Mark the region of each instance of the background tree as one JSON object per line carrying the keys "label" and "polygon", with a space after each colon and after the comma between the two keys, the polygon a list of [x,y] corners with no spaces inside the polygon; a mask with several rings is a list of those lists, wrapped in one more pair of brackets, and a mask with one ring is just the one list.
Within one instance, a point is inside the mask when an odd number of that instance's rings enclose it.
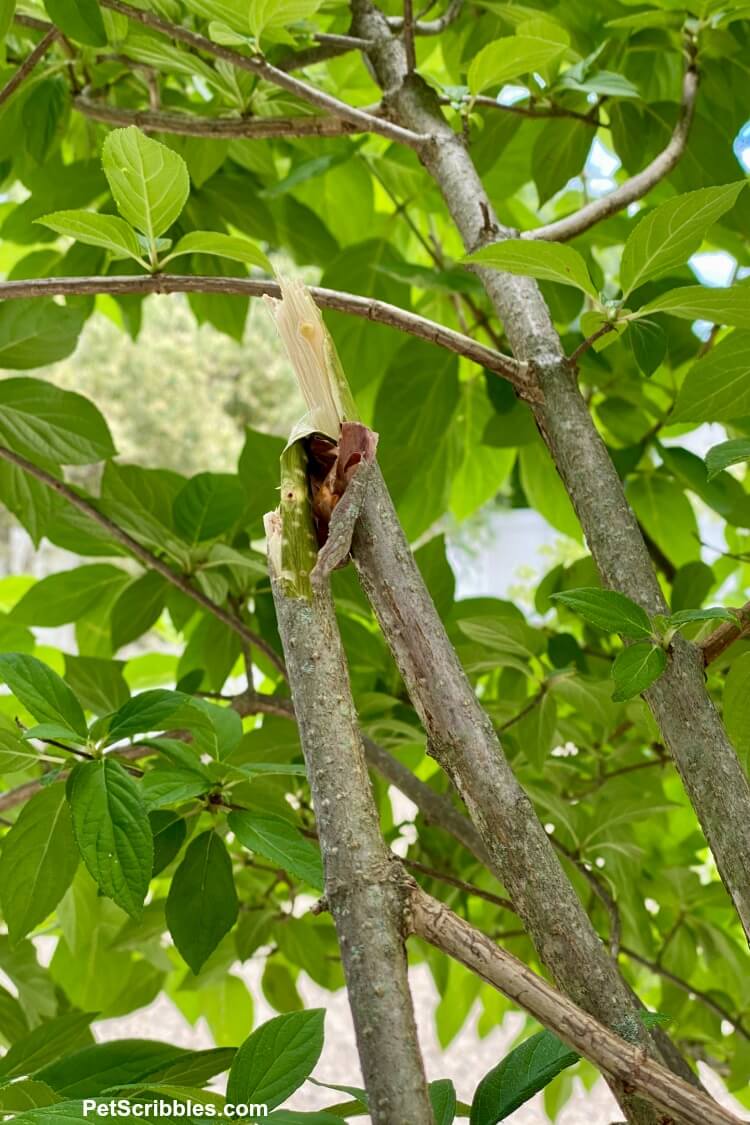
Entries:
{"label": "background tree", "polygon": [[[0,362],[11,370],[39,368],[70,356],[96,305],[136,337],[146,294],[185,292],[196,320],[240,340],[251,296],[280,296],[268,253],[319,272],[320,287],[287,286],[273,312],[309,409],[291,444],[250,428],[235,474],[220,459],[189,477],[174,454],[119,460],[106,420],[109,391],[90,399],[28,374],[0,381],[0,497],[33,538],[73,552],[81,565],[8,589],[0,671],[5,684],[0,769],[14,784],[0,799],[8,825],[0,861],[0,966],[16,990],[3,998],[0,1106],[27,1121],[81,1115],[81,1098],[117,1091],[223,1103],[203,1086],[229,1068],[228,1101],[269,1104],[279,1122],[306,1117],[277,1108],[313,1070],[322,1043],[322,1011],[299,1011],[293,979],[301,969],[330,989],[346,978],[367,1091],[310,1118],[323,1123],[367,1110],[374,1122],[497,1122],[584,1054],[604,1074],[629,1122],[738,1121],[703,1092],[690,1062],[709,1060],[747,1103],[750,900],[750,791],[747,780],[747,496],[742,465],[750,457],[745,178],[732,147],[743,126],[747,7],[734,3],[520,6],[487,0],[414,13],[412,4],[85,0],[77,4],[0,3],[8,73],[0,92],[4,281],[0,286]],[[441,531],[494,499],[533,508],[580,549],[541,580],[531,614],[493,597],[457,601]],[[185,1054],[163,1044],[91,1045],[90,1020],[142,1007],[163,989],[191,1016],[243,991],[232,964],[270,946],[263,987],[280,1015],[233,1049]],[[546,1025],[481,1082],[469,1109],[440,1078],[428,1085],[414,1034],[405,941],[443,991],[440,1033],[447,1040],[479,998],[488,1029],[513,1001]],[[127,648],[162,621],[182,648],[175,668]],[[402,861],[388,784],[417,806],[416,837]],[[32,628],[75,624],[75,652],[40,645]],[[695,284],[703,250],[727,267],[726,286]],[[727,428],[704,462],[690,433],[706,421]],[[43,929],[57,938],[53,959],[42,971],[28,936]],[[314,913],[289,916],[299,893],[326,891]],[[182,409],[153,387],[147,415]],[[611,184],[595,176],[609,152],[620,162]],[[668,1033],[643,1005],[670,1017]]]}

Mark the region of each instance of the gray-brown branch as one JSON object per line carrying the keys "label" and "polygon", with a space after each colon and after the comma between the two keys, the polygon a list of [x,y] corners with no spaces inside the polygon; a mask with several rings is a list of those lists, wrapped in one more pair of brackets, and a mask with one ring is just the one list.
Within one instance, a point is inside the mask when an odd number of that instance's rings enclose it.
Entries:
{"label": "gray-brown branch", "polygon": [[[201,292],[245,296],[253,298],[265,295],[280,297],[280,287],[275,281],[244,278],[155,274],[139,276],[45,278],[0,282],[0,300],[19,299],[48,296],[158,294]],[[521,397],[531,394],[524,367],[512,358],[483,345],[471,338],[419,315],[379,300],[321,287],[310,287],[311,294],[319,307],[379,323],[424,340],[469,359],[511,382]]]}
{"label": "gray-brown branch", "polygon": [[458,961],[527,1011],[593,1064],[615,1085],[639,1095],[668,1116],[652,1117],[665,1125],[677,1122],[687,1125],[741,1125],[740,1119],[648,1056],[634,1041],[639,1019],[624,1011],[619,1029],[606,1027],[555,989],[521,962],[494,944],[489,938],[419,888],[412,891],[412,927],[415,934]]}
{"label": "gray-brown branch", "polygon": [[382,839],[349,684],[348,672],[329,589],[319,584],[310,601],[285,594],[279,577],[274,574],[271,549],[272,586],[279,630],[283,642],[325,867],[325,896],[336,926],[371,1116],[376,1125],[432,1125],[433,1118],[418,1041],[408,980],[405,945],[407,900],[399,874],[400,870]]}

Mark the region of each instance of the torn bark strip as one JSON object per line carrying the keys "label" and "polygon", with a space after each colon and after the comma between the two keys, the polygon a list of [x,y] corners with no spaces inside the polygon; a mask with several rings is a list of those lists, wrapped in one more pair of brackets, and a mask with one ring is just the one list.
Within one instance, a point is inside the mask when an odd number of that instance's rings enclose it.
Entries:
{"label": "torn bark strip", "polygon": [[[312,795],[325,870],[325,892],[337,932],[373,1125],[434,1125],[418,1040],[408,980],[405,944],[407,899],[395,865],[382,838],[349,682],[348,671],[327,581],[320,578],[312,589],[308,571],[302,584],[278,566],[285,557],[285,528],[291,525],[300,541],[314,542],[309,493],[301,486],[288,496],[282,509],[266,517],[269,561],[276,612]],[[293,449],[304,455],[300,442]],[[303,469],[299,459],[295,471]]]}

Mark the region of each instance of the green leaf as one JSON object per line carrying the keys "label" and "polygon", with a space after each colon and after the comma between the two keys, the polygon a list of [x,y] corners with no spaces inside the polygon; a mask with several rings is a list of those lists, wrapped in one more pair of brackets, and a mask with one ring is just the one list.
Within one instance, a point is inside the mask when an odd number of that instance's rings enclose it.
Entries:
{"label": "green leaf", "polygon": [[63,78],[59,75],[49,78],[45,78],[35,85],[24,101],[22,112],[22,119],[26,135],[25,142],[27,150],[38,164],[43,164],[53,144],[67,106],[68,98],[68,88]]}
{"label": "green leaf", "polygon": [[[60,464],[81,465],[90,464],[112,456],[115,449],[105,421],[94,405],[82,396],[59,388],[43,380],[22,377],[0,380],[0,442],[29,459],[50,459]],[[2,354],[3,315],[19,303],[6,302],[0,306],[0,366],[12,366]],[[51,315],[49,323],[50,331],[56,331],[56,315]],[[40,304],[37,308],[42,319],[47,315]]]}
{"label": "green leaf", "polygon": [[122,591],[113,605],[110,613],[112,645],[113,652],[132,642],[148,631],[158,620],[164,608],[167,591],[171,588],[166,579],[160,574],[154,571],[149,571],[127,585]]}
{"label": "green leaf", "polygon": [[470,1125],[493,1125],[508,1118],[513,1112],[546,1086],[560,1073],[577,1062],[580,1056],[568,1047],[552,1032],[545,1030],[533,1035],[511,1051],[503,1060],[483,1077],[476,1090],[471,1106]]}
{"label": "green leaf", "polygon": [[580,541],[582,536],[579,521],[569,497],[550,455],[540,439],[536,435],[534,440],[521,448],[519,455],[519,463],[521,483],[529,505],[535,508],[551,526],[573,539]]}
{"label": "green leaf", "polygon": [[711,288],[699,285],[687,286],[664,293],[640,308],[637,315],[644,316],[654,312],[662,312],[682,319],[693,320],[699,319],[730,326],[750,329],[750,279],[746,279],[726,288]]}
{"label": "green leaf", "polygon": [[38,754],[21,740],[19,731],[15,724],[4,715],[0,714],[0,774],[9,774],[29,769],[39,762]]}
{"label": "green leaf", "polygon": [[143,254],[135,232],[129,224],[119,217],[83,210],[69,210],[52,213],[34,221],[62,235],[73,238],[82,243],[103,248],[109,251],[115,259],[127,257],[143,262]]}
{"label": "green leaf", "polygon": [[227,1086],[227,1099],[234,1104],[267,1103],[269,1109],[273,1109],[281,1104],[309,1077],[319,1058],[323,1047],[325,1013],[323,1009],[310,1009],[279,1016],[267,1022],[253,1032],[240,1047],[231,1068]]}
{"label": "green leaf", "polygon": [[16,1113],[21,1113],[26,1110],[51,1105],[62,1100],[47,1084],[33,1079],[25,1079],[0,1088],[0,1112],[5,1114]]}
{"label": "green leaf", "polygon": [[[62,306],[49,299],[5,300],[0,306],[0,367],[12,369],[27,369],[48,365],[69,356],[75,349],[83,321],[79,308]],[[41,456],[56,459],[51,449],[41,449]],[[43,397],[48,397],[47,392],[42,392]],[[58,389],[50,386],[49,391]],[[60,395],[67,392],[57,391]]]}
{"label": "green leaf", "polygon": [[12,617],[22,623],[36,626],[53,627],[76,621],[101,599],[114,592],[128,581],[128,574],[119,568],[104,563],[84,566],[50,575],[32,585],[13,610]]}
{"label": "green leaf", "polygon": [[490,244],[467,256],[464,260],[490,266],[511,274],[555,282],[579,288],[598,302],[598,293],[590,277],[583,257],[574,248],[563,244],[525,239],[510,239]]}
{"label": "green leaf", "polygon": [[74,656],[65,653],[65,678],[78,698],[86,708],[98,715],[109,714],[125,704],[130,697],[130,692],[122,671],[123,666],[120,662],[89,656]]}
{"label": "green leaf", "polygon": [[560,57],[566,51],[567,43],[556,40],[519,35],[499,39],[481,48],[472,60],[468,70],[467,83],[471,94],[479,94],[489,87],[501,86],[521,76],[540,69]]}
{"label": "green leaf", "polygon": [[0,902],[11,939],[14,943],[24,937],[55,908],[71,883],[78,861],[70,813],[65,797],[65,785],[53,783],[35,794],[24,806],[15,823],[3,841],[0,865]]}
{"label": "green leaf", "polygon": [[166,906],[166,917],[168,928],[177,948],[194,973],[198,973],[207,959],[237,920],[238,906],[230,857],[223,840],[212,830],[208,830],[192,841],[172,880]]}
{"label": "green leaf", "polygon": [[182,157],[166,146],[146,136],[134,126],[110,132],[105,139],[102,151],[103,168],[119,211],[125,220],[143,232],[150,245],[172,225],[179,216],[188,198],[190,185],[187,167]]}
{"label": "green leaf", "polygon": [[232,526],[242,513],[245,503],[245,495],[237,478],[228,474],[218,474],[206,472],[191,478],[176,496],[173,505],[173,514],[175,526],[180,535],[192,544],[216,537]]}
{"label": "green leaf", "polygon": [[319,851],[299,833],[297,829],[285,819],[271,814],[262,815],[248,812],[231,812],[228,819],[229,826],[244,847],[265,857],[318,891],[323,889],[323,872]]}
{"label": "green leaf", "polygon": [[135,1039],[123,1039],[88,1045],[48,1065],[37,1075],[66,1098],[95,1097],[110,1089],[146,1080],[153,1073],[159,1073],[172,1064],[177,1064],[192,1053],[167,1043]]}
{"label": "green leaf", "polygon": [[162,266],[178,256],[200,252],[227,258],[240,263],[257,266],[268,273],[273,274],[273,268],[268,258],[253,242],[241,237],[210,231],[192,231],[182,237],[167,257],[162,260]]}
{"label": "green leaf", "polygon": [[108,743],[117,742],[137,734],[163,730],[181,709],[191,704],[191,698],[183,693],[164,689],[152,689],[138,694],[130,699],[110,718],[107,737]]}
{"label": "green leaf", "polygon": [[428,1089],[434,1117],[435,1125],[452,1125],[455,1118],[457,1104],[455,1087],[451,1079],[441,1079],[430,1083]]}
{"label": "green leaf", "polygon": [[679,611],[670,615],[667,620],[670,625],[679,626],[693,622],[701,622],[711,620],[736,621],[736,616],[724,607],[710,607],[703,609],[688,609]]}
{"label": "green leaf", "polygon": [[82,708],[70,689],[52,669],[34,657],[16,653],[0,654],[0,680],[4,681],[19,701],[39,722],[61,724],[72,729],[86,740],[88,733],[87,726]]}
{"label": "green leaf", "polygon": [[728,421],[750,413],[750,331],[736,330],[716,344],[708,354],[698,360],[689,370],[678,395],[671,421],[678,422]]}
{"label": "green leaf", "polygon": [[542,206],[562,189],[574,177],[581,175],[594,137],[594,131],[591,125],[574,118],[548,121],[537,138],[532,151],[531,171],[539,197],[539,205]]}
{"label": "green leaf", "polygon": [[94,1017],[93,1013],[72,1012],[42,1024],[34,1029],[25,1037],[13,1045],[0,1061],[0,1078],[7,1079],[32,1073],[70,1051],[71,1046],[83,1036],[90,1039],[88,1027]]}
{"label": "green leaf", "polygon": [[557,714],[555,699],[549,692],[545,692],[537,703],[512,727],[513,735],[531,764],[538,771],[542,771],[554,742]]}
{"label": "green leaf", "polygon": [[107,38],[101,13],[97,0],[44,0],[45,7],[53,23],[68,37],[74,40],[91,46],[100,47],[106,46]]}
{"label": "green leaf", "polygon": [[664,360],[667,350],[667,337],[661,327],[657,324],[645,320],[631,322],[627,334],[626,339],[631,349],[637,365],[643,375],[649,377],[655,372]]}
{"label": "green leaf", "polygon": [[706,455],[705,460],[709,481],[729,466],[745,461],[750,461],[750,439],[740,438],[723,442],[710,449]]}
{"label": "green leaf", "polygon": [[154,854],[152,876],[156,876],[170,864],[178,854],[187,834],[185,820],[175,812],[158,810],[150,813],[149,818],[153,834]]}
{"label": "green leaf", "polygon": [[664,671],[667,659],[666,654],[661,647],[647,643],[641,642],[623,649],[617,656],[612,666],[612,676],[616,685],[611,699],[618,702],[636,697],[648,688]]}
{"label": "green leaf", "polygon": [[750,653],[743,653],[732,665],[726,679],[723,697],[723,714],[728,736],[746,765],[750,759],[750,707],[748,702],[750,698]]}
{"label": "green leaf", "polygon": [[82,858],[102,894],[110,898],[131,916],[138,917],[142,910],[151,875],[153,860],[153,846],[150,824],[136,783],[121,765],[109,757],[76,765],[68,781],[68,797],[72,812],[74,832]]}
{"label": "green leaf", "polygon": [[608,632],[617,632],[629,637],[638,638],[650,637],[653,631],[650,621],[644,610],[629,598],[619,592],[590,587],[576,589],[550,595],[552,600],[559,601],[590,623]]}
{"label": "green leaf", "polygon": [[656,277],[684,264],[699,247],[710,227],[733,206],[745,185],[743,181],[718,187],[710,187],[683,194],[662,204],[643,218],[626,241],[621,262],[620,279],[625,299],[636,288],[651,278]]}
{"label": "green leaf", "polygon": [[280,30],[295,22],[306,19],[315,13],[321,5],[322,0],[249,0],[248,17],[249,29],[256,38],[261,38],[267,31]]}

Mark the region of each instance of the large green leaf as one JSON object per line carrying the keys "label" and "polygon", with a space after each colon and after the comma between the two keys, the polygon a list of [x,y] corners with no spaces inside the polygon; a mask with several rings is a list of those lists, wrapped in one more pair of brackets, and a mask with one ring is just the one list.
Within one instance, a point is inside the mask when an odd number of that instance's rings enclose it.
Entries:
{"label": "large green leaf", "polygon": [[[26,377],[0,380],[0,441],[30,460],[49,459],[61,464],[82,465],[93,463],[111,456],[115,451],[109,431],[103,417],[92,403],[77,393],[63,390],[45,381]],[[9,301],[0,307],[0,342],[3,336],[3,314],[20,306]],[[56,332],[56,314],[46,324],[51,334]],[[36,315],[45,318],[42,305],[36,305]],[[3,356],[0,343],[0,365],[11,366]]]}
{"label": "large green leaf", "polygon": [[70,1051],[71,1046],[77,1045],[82,1041],[90,1040],[89,1025],[94,1017],[93,1013],[71,1012],[42,1024],[34,1029],[25,1037],[13,1045],[0,1061],[0,1079],[7,1079],[35,1072],[49,1063]]}
{"label": "large green leaf", "polygon": [[220,836],[212,830],[208,830],[192,841],[172,880],[166,906],[167,925],[177,948],[194,973],[198,973],[223,936],[231,929],[237,919],[238,907],[231,862],[226,846]]}
{"label": "large green leaf", "polygon": [[626,636],[638,639],[651,636],[652,630],[651,623],[643,609],[626,596],[614,591],[592,587],[571,590],[552,594],[551,598],[563,604],[592,624],[609,632],[618,632]]}
{"label": "large green leaf", "polygon": [[100,8],[96,0],[44,0],[44,4],[51,19],[64,34],[72,39],[91,46],[100,47],[107,45],[107,38]]}
{"label": "large green leaf", "polygon": [[726,680],[723,703],[723,711],[724,719],[729,736],[746,765],[750,759],[750,653],[745,653],[733,663]]}
{"label": "large green leaf", "polygon": [[683,194],[662,204],[640,221],[624,246],[619,279],[625,296],[651,278],[659,276],[683,264],[697,250],[711,226],[734,205],[740,192],[745,186],[744,181],[719,187],[710,187]]}
{"label": "large green leaf", "polygon": [[25,936],[56,907],[72,880],[78,861],[70,813],[65,797],[65,787],[61,784],[53,784],[36,793],[26,804],[3,842],[0,860],[0,902],[11,939],[16,941]]}
{"label": "large green leaf", "polygon": [[467,81],[471,93],[480,94],[487,88],[500,86],[525,74],[538,70],[560,57],[565,52],[567,44],[556,39],[548,39],[534,36],[518,35],[499,39],[481,48],[472,60],[468,70]]}
{"label": "large green leaf", "polygon": [[0,653],[0,680],[4,681],[16,697],[40,723],[46,723],[68,727],[83,738],[87,738],[87,726],[82,708],[70,689],[50,667],[34,657],[17,653]]}
{"label": "large green leaf", "polygon": [[112,646],[115,651],[142,636],[158,621],[164,607],[167,592],[170,588],[166,579],[160,574],[154,571],[148,571],[127,585],[122,590],[112,607],[111,614],[111,626]]}
{"label": "large green leaf", "polygon": [[252,242],[244,238],[210,231],[192,231],[182,237],[174,248],[163,261],[164,264],[174,258],[184,255],[196,253],[204,253],[226,258],[245,264],[257,266],[269,273],[273,272],[271,264],[266,255]]}
{"label": "large green leaf", "polygon": [[176,529],[189,543],[193,544],[216,537],[229,528],[238,519],[244,508],[245,497],[238,479],[228,474],[201,473],[191,479],[176,496],[173,505],[173,516]]}
{"label": "large green leaf", "polygon": [[150,824],[137,785],[123,767],[111,758],[103,758],[96,761],[82,763],[75,767],[68,781],[68,793],[76,839],[83,860],[101,892],[134,917],[140,916],[151,875],[153,860],[153,844]]}
{"label": "large green leaf", "polygon": [[746,461],[750,461],[750,439],[740,438],[723,442],[711,448],[706,455],[705,460],[709,481],[729,466]]}
{"label": "large green leaf", "polygon": [[666,653],[661,647],[645,642],[641,642],[623,649],[616,658],[612,667],[612,674],[615,684],[615,690],[612,697],[614,701],[625,701],[638,695],[647,689],[662,673],[666,666]]}
{"label": "large green leaf", "polygon": [[654,312],[664,312],[670,315],[689,320],[707,320],[719,324],[750,329],[750,285],[746,282],[739,282],[728,288],[711,288],[704,286],[687,286],[667,292],[649,302],[638,310],[638,315],[647,315]]}
{"label": "large green leaf", "polygon": [[280,817],[269,814],[260,815],[248,812],[232,812],[229,817],[229,825],[243,846],[278,864],[291,874],[319,891],[323,889],[323,872],[319,852],[292,824]]}
{"label": "large green leaf", "polygon": [[135,125],[124,129],[114,130],[107,135],[102,150],[103,165],[113,196],[123,218],[144,233],[150,245],[171,226],[180,214],[187,200],[190,188],[187,166],[181,156],[163,144],[146,136]]}
{"label": "large green leaf", "polygon": [[239,1049],[230,1071],[227,1087],[227,1099],[235,1104],[266,1103],[271,1110],[285,1101],[308,1077],[319,1059],[323,1046],[325,1013],[323,1009],[311,1009],[279,1016],[267,1022],[253,1032]]}
{"label": "large green leaf", "polygon": [[103,563],[84,566],[50,575],[33,585],[14,608],[13,615],[14,619],[29,625],[52,627],[75,621],[94,605],[126,584],[129,576],[122,569]]}
{"label": "large green leaf", "polygon": [[512,274],[556,282],[581,289],[597,301],[598,295],[583,258],[574,248],[563,244],[525,239],[510,239],[500,242],[492,243],[469,255],[465,261],[488,265]]}
{"label": "large green leaf", "polygon": [[470,1125],[494,1125],[508,1118],[511,1114],[551,1081],[563,1070],[575,1064],[580,1057],[578,1053],[570,1049],[552,1032],[546,1030],[537,1033],[512,1050],[506,1057],[483,1077],[476,1090],[471,1106]]}
{"label": "large green leaf", "polygon": [[675,422],[729,421],[750,413],[750,331],[736,330],[716,345],[690,368],[678,395],[672,418]]}
{"label": "large green leaf", "polygon": [[128,257],[137,260],[142,260],[143,254],[135,232],[129,224],[119,217],[83,210],[68,210],[47,215],[35,221],[62,235],[73,238],[85,244],[100,247],[110,251],[114,258]]}
{"label": "large green leaf", "polygon": [[[12,369],[29,369],[53,363],[66,357],[74,351],[83,322],[83,317],[78,309],[70,306],[62,306],[49,299],[29,299],[25,300],[4,301],[0,306],[0,367]],[[55,457],[52,450],[41,450],[42,455]]]}

